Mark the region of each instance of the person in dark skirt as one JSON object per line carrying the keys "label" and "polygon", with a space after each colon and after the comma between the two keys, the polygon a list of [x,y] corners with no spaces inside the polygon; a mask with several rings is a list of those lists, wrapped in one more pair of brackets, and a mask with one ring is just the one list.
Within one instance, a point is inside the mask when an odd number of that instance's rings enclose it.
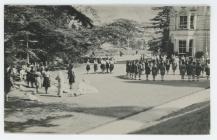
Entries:
{"label": "person in dark skirt", "polygon": [[192,71],[192,65],[190,60],[187,62],[186,69],[188,77],[188,81],[192,80],[191,79]]}
{"label": "person in dark skirt", "polygon": [[210,74],[210,65],[208,61],[207,60],[205,67],[206,77],[207,75],[207,80],[209,80]]}
{"label": "person in dark skirt", "polygon": [[31,68],[30,68],[29,64],[27,64],[26,73],[26,78],[27,86],[29,87],[30,80],[31,78],[30,79],[31,75],[30,72]]}
{"label": "person in dark skirt", "polygon": [[197,80],[198,82],[201,74],[202,68],[202,67],[200,63],[201,62],[197,62],[196,67],[196,74]]}
{"label": "person in dark skirt", "polygon": [[131,61],[130,66],[130,78],[133,79],[134,77],[134,68],[135,62],[133,61]]}
{"label": "person in dark skirt", "polygon": [[165,65],[162,61],[160,64],[160,69],[159,67],[161,76],[161,81],[164,81],[164,77],[165,73],[166,70]]}
{"label": "person in dark skirt", "polygon": [[126,73],[127,77],[129,77],[130,69],[130,62],[128,61],[126,61]]}
{"label": "person in dark skirt", "polygon": [[140,63],[136,62],[134,64],[134,78],[136,81],[137,77],[137,76],[139,72],[139,64]]}
{"label": "person in dark skirt", "polygon": [[29,78],[31,85],[32,89],[34,87],[33,84],[34,86],[35,80],[35,72],[33,66],[31,66],[31,69],[29,74]]}
{"label": "person in dark skirt", "polygon": [[94,60],[94,73],[96,73],[98,69],[98,64],[97,60]]}
{"label": "person in dark skirt", "polygon": [[175,74],[175,72],[177,68],[177,62],[174,60],[172,63],[172,68],[174,76]]}
{"label": "person in dark skirt", "polygon": [[114,68],[114,61],[111,59],[109,62],[109,70],[111,74]]}
{"label": "person in dark skirt", "polygon": [[86,66],[86,68],[87,74],[88,74],[90,70],[90,64],[88,59]]}
{"label": "person in dark skirt", "polygon": [[169,73],[170,67],[170,60],[168,58],[166,61],[166,67],[167,75]]}
{"label": "person in dark skirt", "polygon": [[145,68],[146,80],[149,80],[148,77],[151,71],[150,65],[146,60],[145,64]]}
{"label": "person in dark skirt", "polygon": [[8,68],[6,65],[5,69],[4,84],[5,97],[4,95],[6,103],[8,100],[8,94],[11,90],[11,87],[13,87],[13,82],[12,73],[12,69],[9,65]]}
{"label": "person in dark skirt", "polygon": [[48,72],[48,68],[45,68],[45,72],[43,74],[44,79],[43,82],[43,87],[45,87],[45,93],[47,94],[48,93],[48,89],[50,86],[50,73]]}
{"label": "person in dark skirt", "polygon": [[141,61],[139,62],[138,63],[138,75],[140,81],[141,79],[142,72],[143,70],[143,66]]}
{"label": "person in dark skirt", "polygon": [[156,63],[157,62],[153,62],[152,71],[153,80],[154,82],[157,75],[158,71],[158,69]]}
{"label": "person in dark skirt", "polygon": [[183,59],[180,64],[180,68],[179,66],[180,71],[181,79],[184,80],[185,72],[186,74],[186,65]]}
{"label": "person in dark skirt", "polygon": [[75,72],[74,74],[73,64],[68,70],[68,76],[70,88],[71,90],[72,88],[73,83],[75,83]]}
{"label": "person in dark skirt", "polygon": [[110,65],[109,64],[109,60],[107,58],[106,62],[106,66],[105,64],[106,68],[106,73],[109,73],[109,69]]}
{"label": "person in dark skirt", "polygon": [[192,67],[192,81],[195,81],[196,71],[196,62],[193,62]]}

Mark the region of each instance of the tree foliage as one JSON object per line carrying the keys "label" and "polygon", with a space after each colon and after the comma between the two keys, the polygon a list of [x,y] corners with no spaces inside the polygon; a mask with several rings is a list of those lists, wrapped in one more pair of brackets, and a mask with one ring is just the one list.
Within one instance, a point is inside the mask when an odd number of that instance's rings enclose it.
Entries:
{"label": "tree foliage", "polygon": [[[72,27],[71,29],[72,36],[78,35],[80,29],[93,28],[92,20],[87,17],[83,14],[71,6],[10,6],[6,5],[5,8],[5,16],[4,20],[5,24],[5,56],[11,58],[5,60],[8,64],[7,60],[12,60],[23,59],[28,52],[34,61],[39,59],[43,61],[51,59],[56,55],[58,55],[68,47],[75,44],[79,44],[83,38],[77,39],[78,38],[68,37],[65,32],[60,32],[57,30],[65,30],[68,28],[69,22],[73,20],[79,23],[79,28]],[[27,51],[26,44],[29,40],[29,48]],[[78,47],[73,48],[78,50]]]}
{"label": "tree foliage", "polygon": [[170,42],[169,31],[170,19],[170,15],[172,8],[173,7],[168,6],[164,6],[162,7],[154,7],[153,10],[158,11],[158,13],[152,20],[151,18],[152,26],[150,26],[150,28],[154,28],[156,33],[157,37],[153,39],[150,43],[152,48],[152,50],[156,51],[160,49],[161,52],[164,52],[168,54],[169,55],[173,52],[172,47]]}

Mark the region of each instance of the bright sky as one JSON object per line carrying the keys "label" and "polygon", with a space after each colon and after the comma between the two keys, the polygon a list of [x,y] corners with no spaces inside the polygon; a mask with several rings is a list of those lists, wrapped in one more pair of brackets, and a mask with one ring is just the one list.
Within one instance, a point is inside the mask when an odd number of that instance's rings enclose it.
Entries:
{"label": "bright sky", "polygon": [[89,6],[93,8],[97,11],[97,12],[99,19],[101,23],[109,23],[113,21],[115,19],[123,18],[128,19],[134,20],[140,22],[140,23],[147,22],[156,15],[156,11],[153,11],[151,8],[151,6],[131,5],[98,5],[94,6]]}

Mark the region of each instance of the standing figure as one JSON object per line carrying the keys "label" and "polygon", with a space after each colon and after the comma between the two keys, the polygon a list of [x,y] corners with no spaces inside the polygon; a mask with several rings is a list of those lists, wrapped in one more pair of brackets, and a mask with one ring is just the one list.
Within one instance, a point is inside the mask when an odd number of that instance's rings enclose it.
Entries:
{"label": "standing figure", "polygon": [[130,78],[133,79],[134,75],[134,68],[135,62],[133,61],[131,61],[130,66]]}
{"label": "standing figure", "polygon": [[127,77],[129,77],[130,71],[130,62],[128,61],[126,61],[126,73]]}
{"label": "standing figure", "polygon": [[206,76],[207,76],[207,80],[209,80],[210,74],[210,65],[208,60],[207,60],[205,68]]}
{"label": "standing figure", "polygon": [[70,88],[71,90],[72,88],[73,83],[75,83],[75,75],[73,67],[73,64],[70,68],[69,66],[68,72],[68,76]]}
{"label": "standing figure", "polygon": [[157,69],[158,69],[156,64],[157,63],[153,62],[152,71],[153,80],[154,82],[157,75],[158,71]]}
{"label": "standing figure", "polygon": [[184,60],[182,60],[179,68],[180,70],[181,79],[184,80],[184,76],[186,71],[186,66]]}
{"label": "standing figure", "polygon": [[196,67],[196,74],[197,80],[198,82],[201,74],[202,68],[202,67],[200,63],[201,62],[197,62]]}
{"label": "standing figure", "polygon": [[36,93],[38,93],[38,89],[41,88],[41,78],[42,76],[39,68],[38,68],[35,73],[35,83],[36,89]]}
{"label": "standing figure", "polygon": [[114,62],[112,58],[109,62],[110,67],[109,68],[111,74],[114,68]]}
{"label": "standing figure", "polygon": [[102,58],[101,63],[101,65],[100,66],[103,74],[105,71],[105,63],[106,63]]}
{"label": "standing figure", "polygon": [[186,69],[188,77],[188,81],[192,80],[191,79],[192,71],[192,65],[190,60],[187,62]]}
{"label": "standing figure", "polygon": [[98,69],[98,64],[97,60],[94,60],[94,73],[96,73]]}
{"label": "standing figure", "polygon": [[167,75],[169,73],[170,67],[170,60],[168,59],[166,59],[166,67]]}
{"label": "standing figure", "polygon": [[33,88],[35,86],[33,86],[35,82],[35,71],[33,66],[31,66],[30,75],[29,74],[30,78],[29,76],[30,80],[31,86]]}
{"label": "standing figure", "polygon": [[142,72],[143,70],[143,66],[141,60],[138,64],[138,75],[140,81],[141,79]]}
{"label": "standing figure", "polygon": [[86,66],[86,68],[87,74],[88,74],[90,70],[90,64],[88,59]]}
{"label": "standing figure", "polygon": [[109,59],[107,59],[106,62],[106,73],[109,73],[109,67],[110,67],[109,63]]}
{"label": "standing figure", "polygon": [[29,64],[27,64],[26,71],[26,80],[28,88],[29,86],[29,85],[31,77],[30,72],[31,68],[30,68]]}
{"label": "standing figure", "polygon": [[139,72],[139,66],[138,62],[135,62],[134,65],[134,78],[136,81],[137,77],[137,76]]}
{"label": "standing figure", "polygon": [[5,68],[4,84],[5,98],[5,102],[9,101],[8,100],[8,93],[10,92],[11,88],[12,86],[13,88],[13,83],[12,72],[12,68],[9,66]]}
{"label": "standing figure", "polygon": [[149,80],[148,77],[151,71],[150,65],[146,60],[145,67],[146,80]]}
{"label": "standing figure", "polygon": [[50,73],[48,72],[48,68],[45,68],[45,72],[43,74],[43,79],[44,77],[43,83],[43,87],[45,87],[45,93],[48,94],[48,89],[50,86]]}
{"label": "standing figure", "polygon": [[173,60],[172,65],[173,74],[175,75],[175,72],[177,68],[177,64],[176,60]]}
{"label": "standing figure", "polygon": [[196,69],[196,62],[193,62],[192,67],[192,81],[195,81]]}
{"label": "standing figure", "polygon": [[166,70],[165,65],[162,61],[160,64],[160,71],[161,77],[161,81],[164,81],[164,77],[165,73]]}
{"label": "standing figure", "polygon": [[55,79],[58,81],[57,86],[58,89],[57,94],[58,97],[61,97],[63,90],[63,78],[62,73],[63,72],[59,71]]}

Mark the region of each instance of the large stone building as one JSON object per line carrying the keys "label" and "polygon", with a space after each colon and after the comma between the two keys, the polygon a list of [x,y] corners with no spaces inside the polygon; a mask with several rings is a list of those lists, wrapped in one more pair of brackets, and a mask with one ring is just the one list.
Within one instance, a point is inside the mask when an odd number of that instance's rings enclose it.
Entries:
{"label": "large stone building", "polygon": [[194,56],[196,52],[201,51],[202,51],[207,55],[209,56],[210,46],[210,7],[208,6],[195,6],[193,7],[174,7],[172,13],[171,11],[170,30],[170,34],[171,40],[174,46],[174,51],[178,53],[180,55],[185,55]]}

